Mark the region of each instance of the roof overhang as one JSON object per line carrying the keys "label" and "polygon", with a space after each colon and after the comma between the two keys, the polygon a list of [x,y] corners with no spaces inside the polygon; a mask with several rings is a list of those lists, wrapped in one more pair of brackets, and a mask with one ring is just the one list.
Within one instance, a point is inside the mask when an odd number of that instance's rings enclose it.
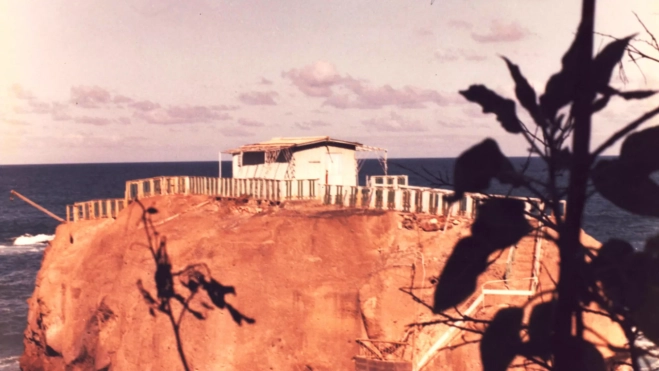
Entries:
{"label": "roof overhang", "polygon": [[301,137],[279,138],[274,138],[268,141],[252,144],[245,145],[238,148],[222,151],[222,153],[234,154],[244,152],[276,151],[280,150],[317,144],[322,143],[333,144],[331,143],[355,146],[358,149],[365,146],[360,143],[334,139],[327,136],[322,137]]}

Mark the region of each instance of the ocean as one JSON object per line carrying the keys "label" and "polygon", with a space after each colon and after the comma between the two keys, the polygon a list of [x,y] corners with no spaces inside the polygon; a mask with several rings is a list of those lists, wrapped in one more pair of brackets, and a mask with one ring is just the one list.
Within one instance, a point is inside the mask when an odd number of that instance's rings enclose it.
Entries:
{"label": "ocean", "polygon": [[[23,350],[22,338],[26,323],[27,309],[26,301],[32,293],[37,272],[48,240],[52,238],[58,222],[19,199],[10,200],[10,190],[15,190],[58,215],[65,217],[65,205],[75,202],[103,198],[119,198],[124,196],[125,181],[158,176],[188,175],[193,176],[218,176],[218,161],[211,162],[155,163],[87,164],[53,165],[12,165],[0,166],[0,371],[18,371],[18,360]],[[659,221],[653,218],[641,217],[624,212],[595,193],[589,200],[586,210],[584,230],[600,241],[615,237],[627,240],[636,248],[640,250],[648,237],[659,233]],[[446,173],[451,174],[455,159],[389,159],[389,174],[409,174],[410,185],[432,186],[430,174]],[[362,185],[367,175],[382,175],[383,171],[377,160],[366,160],[360,172],[359,180]],[[527,171],[528,175],[541,175],[544,169],[541,161],[533,159]],[[493,183],[489,193],[507,193],[508,187]],[[228,177],[231,173],[231,162],[222,162],[222,175]],[[526,159],[514,157],[513,163],[520,167]]]}

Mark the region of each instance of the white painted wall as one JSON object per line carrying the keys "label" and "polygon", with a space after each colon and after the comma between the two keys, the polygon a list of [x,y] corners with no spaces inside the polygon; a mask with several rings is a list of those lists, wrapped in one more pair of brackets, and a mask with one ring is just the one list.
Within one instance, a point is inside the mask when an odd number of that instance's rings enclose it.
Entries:
{"label": "white painted wall", "polygon": [[[294,153],[296,166],[295,177],[298,179],[320,179],[319,184],[325,184],[326,174],[326,170],[335,169],[341,169],[341,184],[336,185],[353,186],[357,185],[357,167],[354,150],[330,146],[322,146]],[[330,159],[340,159],[341,163],[334,166],[330,163]],[[327,153],[334,154],[341,154],[338,156],[328,156]],[[329,182],[332,183],[332,178]]]}
{"label": "white painted wall", "polygon": [[[319,179],[319,184],[325,184],[326,170],[339,169],[342,173],[333,179],[341,178],[341,184],[337,185],[352,186],[357,186],[357,166],[355,158],[355,150],[341,148],[330,146],[322,146],[299,151],[293,153],[295,164],[295,179]],[[238,166],[238,154],[232,156],[232,161],[233,177],[240,179],[250,178],[285,179],[286,171],[288,164],[284,163],[261,164],[257,165]],[[341,163],[333,166],[329,161],[333,159],[340,159]],[[330,154],[339,154],[339,156],[328,156],[328,148]]]}
{"label": "white painted wall", "polygon": [[269,164],[249,165],[238,166],[238,162],[239,154],[232,155],[232,168],[233,178],[241,179],[252,178],[276,179],[283,180],[285,177],[286,169],[288,165],[287,163],[279,163],[277,162]]}

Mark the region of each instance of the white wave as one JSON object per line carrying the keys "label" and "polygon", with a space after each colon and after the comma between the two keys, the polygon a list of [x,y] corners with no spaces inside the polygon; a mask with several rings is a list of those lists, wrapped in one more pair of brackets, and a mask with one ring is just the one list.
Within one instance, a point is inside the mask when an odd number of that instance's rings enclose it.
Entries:
{"label": "white wave", "polygon": [[14,245],[16,246],[33,245],[44,244],[54,239],[54,235],[39,234],[35,236],[30,235],[26,234],[18,237],[14,240]]}
{"label": "white wave", "polygon": [[21,356],[9,356],[7,357],[0,357],[0,370],[4,371],[7,370],[7,371],[12,370],[18,370],[18,365],[19,357]]}

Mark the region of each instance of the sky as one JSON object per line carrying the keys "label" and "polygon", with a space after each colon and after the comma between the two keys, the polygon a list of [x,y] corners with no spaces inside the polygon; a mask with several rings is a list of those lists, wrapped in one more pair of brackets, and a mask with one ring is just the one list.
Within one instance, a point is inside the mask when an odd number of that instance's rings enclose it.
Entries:
{"label": "sky", "polygon": [[[579,0],[351,0],[316,1],[304,0],[196,0],[66,1],[0,0],[0,164],[190,161],[216,161],[220,151],[281,136],[330,136],[388,149],[390,158],[415,157],[453,157],[487,137],[495,138],[508,156],[526,155],[527,147],[521,137],[504,132],[492,114],[486,114],[457,93],[473,84],[483,84],[507,97],[514,98],[514,86],[501,56],[506,56],[518,65],[538,93],[543,92],[546,80],[560,69],[560,59],[574,37],[580,13]],[[597,6],[596,31],[622,38],[635,33],[647,39],[633,12],[659,36],[659,2],[652,0],[599,0]],[[598,143],[629,121],[659,105],[659,96],[644,101],[626,102],[614,98],[607,109],[594,117],[593,144]],[[659,89],[659,63],[641,62],[638,67],[626,62],[627,82],[614,73],[613,85],[622,89]],[[598,50],[609,40],[598,36],[594,41]],[[528,118],[518,104],[518,114],[525,122]],[[659,124],[658,118],[647,126]]]}

